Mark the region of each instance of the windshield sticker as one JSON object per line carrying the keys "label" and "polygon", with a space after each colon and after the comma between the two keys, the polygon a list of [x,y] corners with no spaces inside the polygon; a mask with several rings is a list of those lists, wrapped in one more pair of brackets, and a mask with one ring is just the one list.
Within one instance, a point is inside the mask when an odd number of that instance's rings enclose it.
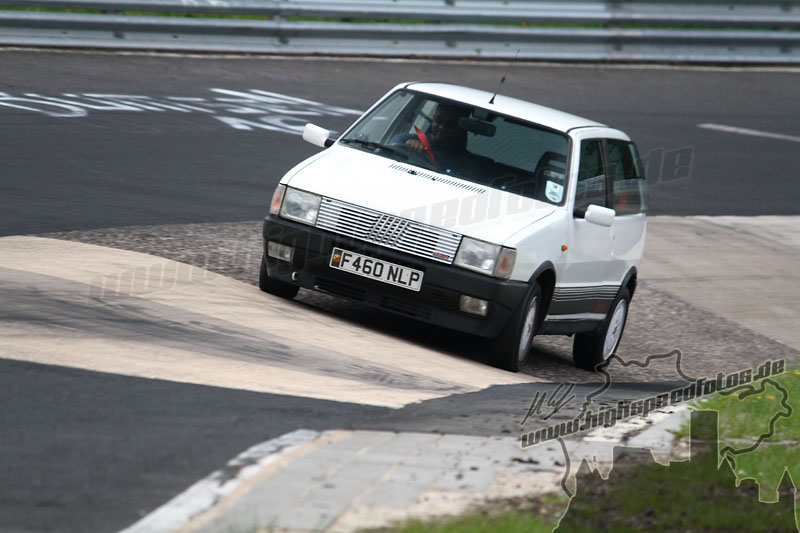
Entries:
{"label": "windshield sticker", "polygon": [[548,200],[552,202],[556,203],[560,202],[563,196],[564,186],[552,181],[548,180],[546,183],[545,194]]}

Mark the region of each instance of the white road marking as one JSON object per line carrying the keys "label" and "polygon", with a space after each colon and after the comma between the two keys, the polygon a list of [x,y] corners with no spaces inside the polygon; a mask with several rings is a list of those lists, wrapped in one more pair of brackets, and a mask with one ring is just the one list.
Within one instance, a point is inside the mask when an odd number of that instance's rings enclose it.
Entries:
{"label": "white road marking", "polygon": [[697,124],[699,128],[744,135],[784,140],[795,142],[800,142],[800,136],[794,136],[744,128],[710,123]]}
{"label": "white road marking", "polygon": [[325,435],[315,431],[300,429],[277,438],[255,445],[228,462],[225,468],[214,472],[190,487],[185,491],[119,533],[153,533],[177,531],[183,528],[195,517],[205,512],[269,465],[300,448],[298,447]]}
{"label": "white road marking", "polygon": [[[85,117],[97,112],[163,112],[167,111],[186,113],[199,112],[213,115],[217,119],[239,130],[250,131],[261,129],[299,135],[310,117],[360,115],[363,111],[331,105],[287,95],[262,90],[238,91],[211,87],[210,91],[216,95],[208,98],[183,97],[179,96],[153,97],[144,95],[88,93],[63,93],[57,97],[31,93],[18,95],[0,92],[0,111],[9,108],[37,113],[56,118],[68,118]],[[233,116],[220,116],[219,113],[248,114],[248,120]]]}

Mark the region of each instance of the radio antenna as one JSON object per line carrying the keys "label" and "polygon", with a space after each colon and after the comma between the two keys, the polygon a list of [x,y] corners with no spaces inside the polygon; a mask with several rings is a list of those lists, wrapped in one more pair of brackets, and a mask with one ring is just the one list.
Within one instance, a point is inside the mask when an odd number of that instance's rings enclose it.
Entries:
{"label": "radio antenna", "polygon": [[518,56],[520,52],[520,49],[518,49],[513,59],[506,72],[502,77],[494,93],[489,102],[489,104],[494,104],[495,97],[496,97],[498,92],[503,84],[506,80],[508,74],[515,63]]}

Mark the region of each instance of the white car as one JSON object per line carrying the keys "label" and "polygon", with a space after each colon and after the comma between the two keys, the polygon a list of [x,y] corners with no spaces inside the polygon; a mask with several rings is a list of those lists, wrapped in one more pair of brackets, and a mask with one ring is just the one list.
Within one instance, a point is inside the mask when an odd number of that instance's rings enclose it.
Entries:
{"label": "white car", "polygon": [[445,327],[493,339],[489,355],[490,364],[515,372],[526,360],[535,334],[574,335],[573,355],[576,365],[592,370],[612,356],[620,342],[644,249],[647,201],[645,175],[636,147],[625,133],[577,116],[516,99],[464,87],[438,83],[402,83],[391,90],[334,142],[327,130],[308,124],[303,138],[326,149],[298,164],[279,181],[263,228],[264,252],[260,275],[261,290],[292,299],[302,286]]}

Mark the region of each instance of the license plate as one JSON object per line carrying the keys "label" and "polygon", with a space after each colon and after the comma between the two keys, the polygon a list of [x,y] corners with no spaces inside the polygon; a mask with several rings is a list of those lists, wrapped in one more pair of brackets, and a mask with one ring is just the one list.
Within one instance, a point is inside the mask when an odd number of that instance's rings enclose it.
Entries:
{"label": "license plate", "polygon": [[423,272],[418,270],[406,267],[339,248],[334,248],[330,260],[330,267],[375,280],[416,291],[420,290],[423,276]]}

